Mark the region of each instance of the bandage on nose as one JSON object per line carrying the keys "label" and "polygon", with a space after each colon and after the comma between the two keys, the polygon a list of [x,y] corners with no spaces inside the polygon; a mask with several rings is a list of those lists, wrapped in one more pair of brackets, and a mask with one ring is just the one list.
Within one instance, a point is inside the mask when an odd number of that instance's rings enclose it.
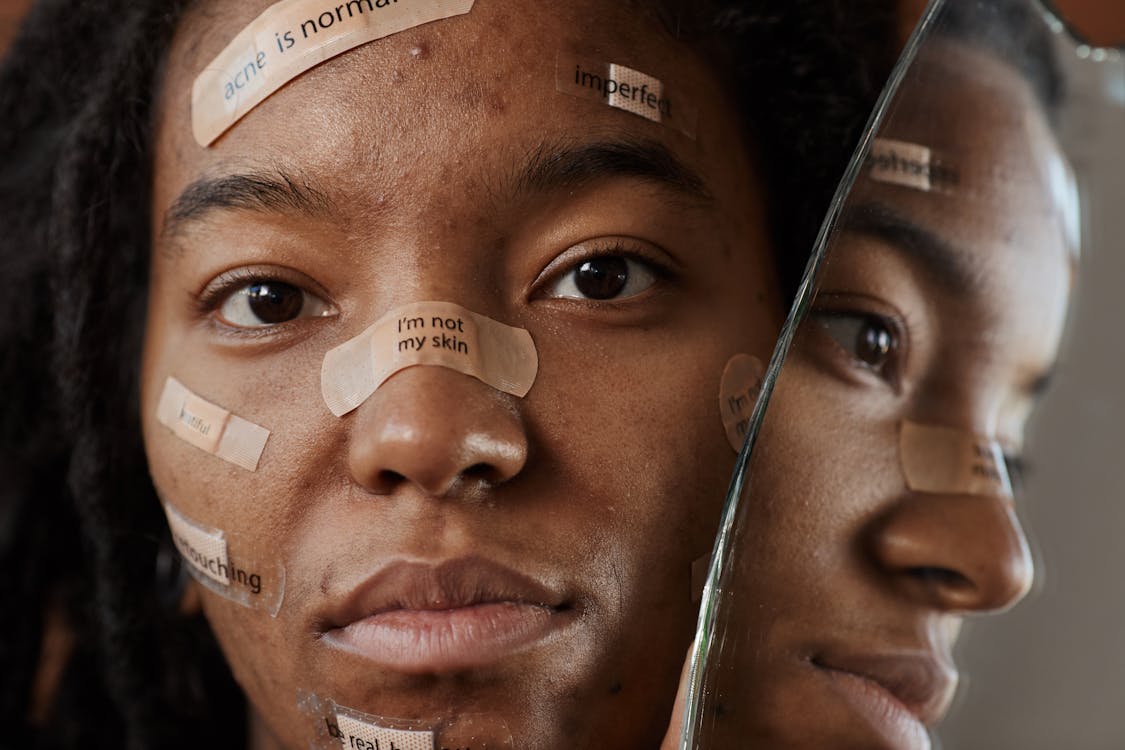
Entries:
{"label": "bandage on nose", "polygon": [[907,486],[916,492],[1012,497],[1013,491],[1000,444],[995,439],[950,427],[927,425],[903,421],[900,432],[900,458]]}
{"label": "bandage on nose", "polygon": [[538,370],[537,352],[529,331],[506,325],[449,302],[417,302],[391,310],[356,337],[329,351],[324,358],[321,375],[322,395],[331,412],[339,418],[357,408],[394,374],[405,368],[424,365],[445,367],[472,376],[496,389],[522,398],[530,390]]}

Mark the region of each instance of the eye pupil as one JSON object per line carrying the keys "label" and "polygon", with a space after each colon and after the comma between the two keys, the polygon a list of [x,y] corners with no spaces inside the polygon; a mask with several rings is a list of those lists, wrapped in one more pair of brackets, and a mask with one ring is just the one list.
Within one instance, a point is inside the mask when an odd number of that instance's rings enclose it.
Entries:
{"label": "eye pupil", "polygon": [[574,282],[577,289],[585,296],[592,299],[601,300],[611,299],[619,295],[626,286],[629,275],[628,263],[623,257],[609,256],[590,260],[581,264],[574,272]]}
{"label": "eye pupil", "polygon": [[880,367],[886,363],[894,348],[894,335],[886,326],[876,319],[868,319],[859,331],[856,344],[856,355],[859,360],[874,368]]}
{"label": "eye pupil", "polygon": [[276,324],[286,322],[297,318],[305,302],[301,290],[288,284],[272,281],[250,285],[246,292],[251,312],[265,324]]}

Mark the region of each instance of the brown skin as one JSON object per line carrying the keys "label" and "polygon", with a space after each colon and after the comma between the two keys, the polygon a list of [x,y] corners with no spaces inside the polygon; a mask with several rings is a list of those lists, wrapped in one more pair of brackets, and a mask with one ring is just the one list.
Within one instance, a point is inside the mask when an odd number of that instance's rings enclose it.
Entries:
{"label": "brown skin", "polygon": [[[1059,156],[1037,104],[1023,81],[997,60],[947,43],[932,43],[921,55],[881,136],[930,146],[961,170],[962,183],[950,194],[930,193],[860,178],[819,280],[819,292],[776,387],[750,470],[744,539],[734,576],[750,588],[724,625],[728,640],[713,669],[716,701],[705,722],[711,747],[736,747],[753,737],[768,748],[923,748],[929,743],[920,724],[896,737],[859,709],[851,688],[882,690],[870,680],[854,679],[828,668],[859,659],[887,657],[930,669],[930,682],[904,703],[928,726],[937,723],[948,707],[957,680],[951,653],[964,616],[1004,610],[1023,598],[1032,583],[1032,562],[1011,498],[912,492],[905,484],[898,458],[898,430],[903,420],[949,426],[998,438],[1008,452],[1019,454],[1025,422],[1042,380],[1056,359],[1070,288],[1072,260],[1043,178],[1046,159]],[[953,285],[886,233],[872,228],[870,217],[891,210],[906,223],[947,243],[968,277]],[[895,347],[883,355],[855,343],[866,335],[890,335]]]}
{"label": "brown skin", "polygon": [[[469,15],[415,28],[339,56],[288,83],[206,150],[190,133],[190,87],[195,74],[268,3],[212,3],[183,22],[169,54],[156,149],[152,277],[141,392],[146,446],[155,487],[186,516],[227,532],[236,548],[282,561],[286,574],[284,602],[277,619],[203,591],[203,610],[251,706],[254,748],[306,747],[314,721],[296,710],[294,695],[302,689],[370,714],[428,721],[469,712],[499,716],[517,748],[655,747],[664,733],[697,612],[689,597],[691,561],[708,551],[733,456],[718,418],[718,378],[729,356],[742,351],[767,358],[781,317],[762,217],[762,195],[726,97],[706,68],[641,14],[598,2],[558,3],[480,0]],[[480,668],[418,676],[383,670],[323,642],[323,613],[378,567],[392,560],[441,561],[472,554],[496,561],[563,592],[570,618],[547,639]],[[400,304],[443,299],[531,332],[540,358],[539,376],[526,399],[509,396],[451,369],[424,367],[402,370],[353,413],[336,419],[321,400],[319,371],[324,355]],[[697,141],[631,114],[555,92],[555,51],[595,50],[689,92],[700,113]],[[662,144],[703,181],[710,199],[636,176],[599,172],[582,181],[539,190],[512,185],[532,153],[621,140]],[[245,471],[181,442],[155,420],[154,407],[167,376],[273,432],[256,474]],[[280,170],[318,189],[328,199],[317,212],[292,207],[213,209],[171,231],[164,216],[184,189],[199,178]],[[223,322],[224,299],[201,305],[200,294],[227,271],[246,268],[314,294],[319,313],[254,332]],[[588,257],[622,253],[639,255],[631,277],[643,280],[645,264],[669,269],[618,300],[569,299],[560,281]]]}

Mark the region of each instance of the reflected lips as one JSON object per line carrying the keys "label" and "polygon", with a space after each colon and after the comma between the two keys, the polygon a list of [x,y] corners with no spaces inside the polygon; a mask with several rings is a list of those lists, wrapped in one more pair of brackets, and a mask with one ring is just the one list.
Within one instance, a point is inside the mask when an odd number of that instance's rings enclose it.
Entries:
{"label": "reflected lips", "polygon": [[334,646],[359,655],[387,669],[405,673],[439,673],[483,667],[541,641],[573,620],[573,609],[567,606],[562,596],[529,577],[483,558],[465,558],[436,564],[401,561],[387,565],[353,591],[338,609],[329,614],[325,640]]}
{"label": "reflected lips", "polygon": [[944,714],[953,694],[957,678],[955,670],[928,654],[908,655],[854,655],[832,654],[814,658],[811,663],[827,673],[847,701],[875,728],[887,739],[890,747],[914,750],[928,749],[931,745],[926,726],[936,724]]}

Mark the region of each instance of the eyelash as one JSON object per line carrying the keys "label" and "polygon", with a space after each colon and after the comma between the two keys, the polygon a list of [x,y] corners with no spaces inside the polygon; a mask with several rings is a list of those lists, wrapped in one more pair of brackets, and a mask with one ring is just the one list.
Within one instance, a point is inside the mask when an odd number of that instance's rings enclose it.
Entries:
{"label": "eyelash", "polygon": [[[823,301],[808,314],[809,321],[820,326],[819,334],[824,337],[835,350],[847,356],[849,374],[858,370],[878,378],[897,391],[901,390],[904,364],[909,348],[909,339],[906,326],[898,314],[887,311],[877,311],[870,308],[877,306],[886,307],[864,297],[858,298],[854,295],[825,295],[827,302]],[[839,321],[843,320],[858,321],[861,327],[877,321],[889,334],[891,339],[884,363],[877,368],[856,356],[855,345],[847,346],[826,329],[825,320]]]}
{"label": "eyelash", "polygon": [[646,293],[647,289],[624,298],[603,300],[569,297],[547,297],[545,292],[561,281],[567,274],[573,273],[584,263],[604,258],[618,257],[641,264],[654,278],[653,286],[671,282],[678,278],[679,271],[670,257],[657,257],[658,251],[645,248],[641,241],[624,238],[614,238],[575,245],[554,258],[539,275],[532,285],[532,296],[550,299],[565,299],[569,301],[602,306],[623,305]]}
{"label": "eyelash", "polygon": [[322,292],[316,284],[302,275],[273,268],[240,267],[224,272],[207,284],[196,296],[196,311],[199,317],[208,319],[218,330],[227,335],[252,338],[260,338],[272,336],[287,330],[299,322],[300,318],[280,323],[258,327],[245,327],[235,325],[219,320],[219,311],[225,302],[243,289],[254,284],[280,283],[296,288],[306,295],[310,295],[323,301],[328,307],[333,307],[326,293]]}

